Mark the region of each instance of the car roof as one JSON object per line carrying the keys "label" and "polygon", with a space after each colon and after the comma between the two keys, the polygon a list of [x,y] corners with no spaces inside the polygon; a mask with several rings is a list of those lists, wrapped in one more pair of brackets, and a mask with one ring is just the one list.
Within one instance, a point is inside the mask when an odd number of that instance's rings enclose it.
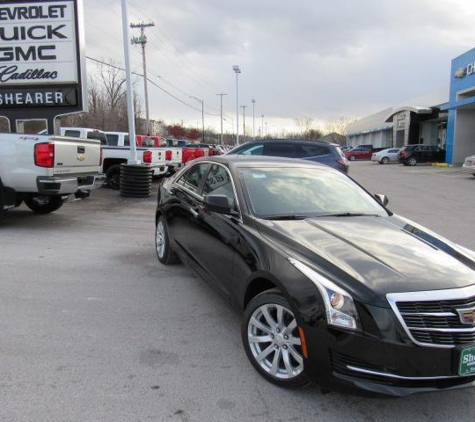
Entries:
{"label": "car roof", "polygon": [[289,143],[298,142],[308,144],[320,144],[337,146],[339,147],[340,145],[336,143],[333,143],[321,140],[314,140],[292,139],[281,139],[277,138],[275,139],[269,139],[251,140],[239,145],[239,146],[244,145],[248,145],[255,143]]}
{"label": "car roof", "polygon": [[225,155],[202,157],[193,161],[193,163],[204,162],[214,162],[224,164],[234,168],[272,167],[301,168],[319,168],[331,171],[338,171],[326,165],[311,161],[291,158],[259,155],[260,156],[244,155],[230,155]]}

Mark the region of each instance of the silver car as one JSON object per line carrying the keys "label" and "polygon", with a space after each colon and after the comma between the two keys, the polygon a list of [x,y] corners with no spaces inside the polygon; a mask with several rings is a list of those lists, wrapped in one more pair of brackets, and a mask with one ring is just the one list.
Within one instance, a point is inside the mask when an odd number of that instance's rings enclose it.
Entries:
{"label": "silver car", "polygon": [[475,153],[474,155],[466,157],[464,161],[464,163],[462,167],[465,171],[470,172],[472,173],[475,178]]}
{"label": "silver car", "polygon": [[397,163],[399,161],[398,158],[398,153],[400,149],[401,148],[388,148],[377,152],[372,154],[371,160],[374,161],[378,162],[381,164],[387,164],[395,162]]}

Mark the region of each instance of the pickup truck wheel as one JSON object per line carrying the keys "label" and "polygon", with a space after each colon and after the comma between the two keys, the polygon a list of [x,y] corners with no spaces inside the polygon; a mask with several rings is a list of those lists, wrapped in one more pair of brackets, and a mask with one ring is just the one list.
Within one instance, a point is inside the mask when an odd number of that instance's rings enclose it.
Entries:
{"label": "pickup truck wheel", "polygon": [[35,196],[24,197],[24,201],[28,208],[38,214],[45,214],[53,212],[59,209],[64,203],[64,201],[61,196],[54,196],[39,195]]}
{"label": "pickup truck wheel", "polygon": [[120,165],[112,165],[106,172],[106,182],[107,184],[111,189],[118,190],[120,189]]}
{"label": "pickup truck wheel", "polygon": [[158,259],[161,263],[166,265],[175,264],[180,262],[179,258],[176,254],[172,249],[170,244],[170,240],[168,231],[168,227],[165,218],[162,216],[160,216],[157,222],[156,229],[155,241],[156,245],[156,251]]}

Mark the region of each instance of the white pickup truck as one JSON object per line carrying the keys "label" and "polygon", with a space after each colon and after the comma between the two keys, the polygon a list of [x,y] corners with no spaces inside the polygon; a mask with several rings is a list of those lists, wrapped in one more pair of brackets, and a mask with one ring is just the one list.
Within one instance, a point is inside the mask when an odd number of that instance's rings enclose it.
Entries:
{"label": "white pickup truck", "polygon": [[[182,167],[184,166],[182,151],[182,147],[171,147],[164,145],[159,141],[159,137],[153,136],[137,135],[136,145],[141,145],[153,151],[157,151],[158,153],[162,154],[165,160],[166,168],[164,173],[159,173],[155,172],[153,176],[160,176],[167,172],[172,174]],[[129,146],[130,144],[129,134],[125,132],[106,132],[108,143],[108,145],[125,146]],[[138,140],[140,137],[140,143]]]}
{"label": "white pickup truck", "polygon": [[[120,167],[122,163],[126,163],[130,157],[130,145],[128,132],[105,132],[108,145],[103,147],[103,154],[102,169],[106,176],[106,182],[109,187],[113,189],[120,189]],[[153,169],[153,177],[159,177],[167,173],[167,167],[165,159],[165,150],[161,148],[145,147],[136,147],[137,157],[143,165],[148,166]]]}
{"label": "white pickup truck", "polygon": [[101,187],[105,177],[100,173],[101,153],[100,141],[59,136],[0,133],[0,220],[3,218],[5,211],[20,206],[23,201],[30,209],[39,214],[46,214],[57,210],[73,195],[77,198],[88,196],[91,190]]}

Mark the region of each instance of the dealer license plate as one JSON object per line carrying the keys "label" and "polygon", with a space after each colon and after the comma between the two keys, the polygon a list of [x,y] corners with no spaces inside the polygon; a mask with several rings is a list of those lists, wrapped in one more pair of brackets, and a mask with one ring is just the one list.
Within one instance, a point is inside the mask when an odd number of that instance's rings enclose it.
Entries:
{"label": "dealer license plate", "polygon": [[459,367],[459,375],[464,375],[475,374],[475,347],[471,347],[462,350],[460,358]]}

